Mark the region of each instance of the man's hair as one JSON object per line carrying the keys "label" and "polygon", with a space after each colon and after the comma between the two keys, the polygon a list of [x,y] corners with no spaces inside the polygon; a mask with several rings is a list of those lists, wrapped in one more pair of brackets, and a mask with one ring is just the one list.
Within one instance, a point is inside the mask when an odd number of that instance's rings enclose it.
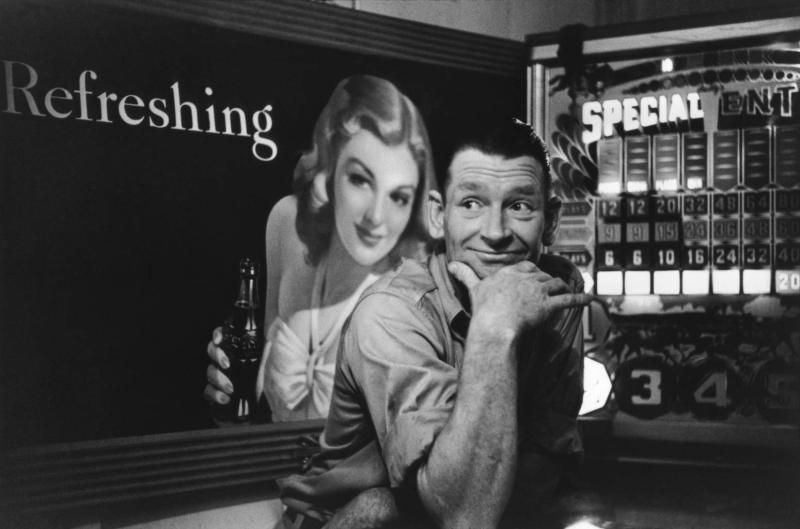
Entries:
{"label": "man's hair", "polygon": [[444,180],[439,187],[445,195],[451,179],[449,167],[454,157],[460,152],[472,148],[489,155],[498,155],[508,159],[524,156],[530,156],[540,163],[544,172],[544,190],[545,197],[549,196],[551,182],[550,165],[550,157],[546,146],[542,140],[528,124],[513,118],[508,118],[501,120],[485,120],[479,123],[474,123],[466,130],[462,131],[458,138],[453,142],[443,152],[437,174],[443,176]]}

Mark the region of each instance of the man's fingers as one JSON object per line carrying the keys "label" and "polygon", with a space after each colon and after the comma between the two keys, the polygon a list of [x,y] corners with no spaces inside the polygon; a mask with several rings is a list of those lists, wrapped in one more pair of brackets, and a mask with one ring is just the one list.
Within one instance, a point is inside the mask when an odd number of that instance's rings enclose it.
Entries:
{"label": "man's fingers", "polygon": [[472,269],[464,263],[456,261],[448,263],[448,271],[470,290],[480,281],[478,277]]}
{"label": "man's fingers", "polygon": [[547,300],[548,307],[554,310],[559,310],[567,308],[585,306],[589,304],[594,298],[591,294],[581,293],[565,293],[549,297]]}
{"label": "man's fingers", "polygon": [[516,263],[512,266],[518,271],[525,273],[532,273],[540,271],[536,264],[526,259]]}
{"label": "man's fingers", "polygon": [[207,353],[209,358],[215,363],[220,366],[224,369],[228,369],[230,367],[230,363],[228,358],[222,349],[218,347],[214,342],[210,342],[207,346]]}
{"label": "man's fingers", "polygon": [[544,285],[547,290],[548,294],[553,295],[568,293],[572,292],[566,283],[562,279],[558,278],[551,278],[544,283]]}
{"label": "man's fingers", "polygon": [[232,394],[234,389],[232,384],[229,378],[213,365],[209,365],[207,369],[207,380],[209,384],[222,391],[228,394]]}

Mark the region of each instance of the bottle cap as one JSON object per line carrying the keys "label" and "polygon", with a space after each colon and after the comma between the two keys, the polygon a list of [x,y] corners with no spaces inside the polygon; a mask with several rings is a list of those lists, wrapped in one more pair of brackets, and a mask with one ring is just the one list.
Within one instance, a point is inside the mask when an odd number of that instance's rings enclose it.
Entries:
{"label": "bottle cap", "polygon": [[240,275],[255,276],[258,274],[258,265],[257,261],[248,257],[245,257],[240,260],[239,267],[239,271]]}

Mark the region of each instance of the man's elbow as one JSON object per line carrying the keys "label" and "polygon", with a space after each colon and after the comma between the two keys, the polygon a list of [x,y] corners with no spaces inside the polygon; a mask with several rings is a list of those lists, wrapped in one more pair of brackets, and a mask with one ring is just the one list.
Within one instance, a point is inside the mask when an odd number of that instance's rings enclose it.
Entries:
{"label": "man's elbow", "polygon": [[[423,467],[417,472],[417,488],[421,502],[429,518],[433,520],[437,526],[443,529],[463,529],[467,528],[484,529],[496,527],[501,516],[502,512],[495,512],[493,502],[477,501],[466,501],[466,495],[442,484],[434,485]],[[491,498],[483,498],[488,501]]]}
{"label": "man's elbow", "polygon": [[338,511],[330,521],[325,525],[325,529],[375,529],[395,527],[399,519],[399,514],[395,499],[390,489],[383,487],[379,487],[365,490]]}

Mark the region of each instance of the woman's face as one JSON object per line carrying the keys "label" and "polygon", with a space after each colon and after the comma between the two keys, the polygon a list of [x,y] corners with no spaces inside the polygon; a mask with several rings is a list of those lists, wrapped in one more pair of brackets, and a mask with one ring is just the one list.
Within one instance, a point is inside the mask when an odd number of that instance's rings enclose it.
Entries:
{"label": "woman's face", "polygon": [[362,129],[353,135],[342,148],[338,158],[334,174],[334,215],[337,233],[344,247],[357,263],[363,266],[373,266],[383,259],[394,248],[410,219],[416,190],[419,183],[418,167],[407,145],[387,146],[371,132]]}

